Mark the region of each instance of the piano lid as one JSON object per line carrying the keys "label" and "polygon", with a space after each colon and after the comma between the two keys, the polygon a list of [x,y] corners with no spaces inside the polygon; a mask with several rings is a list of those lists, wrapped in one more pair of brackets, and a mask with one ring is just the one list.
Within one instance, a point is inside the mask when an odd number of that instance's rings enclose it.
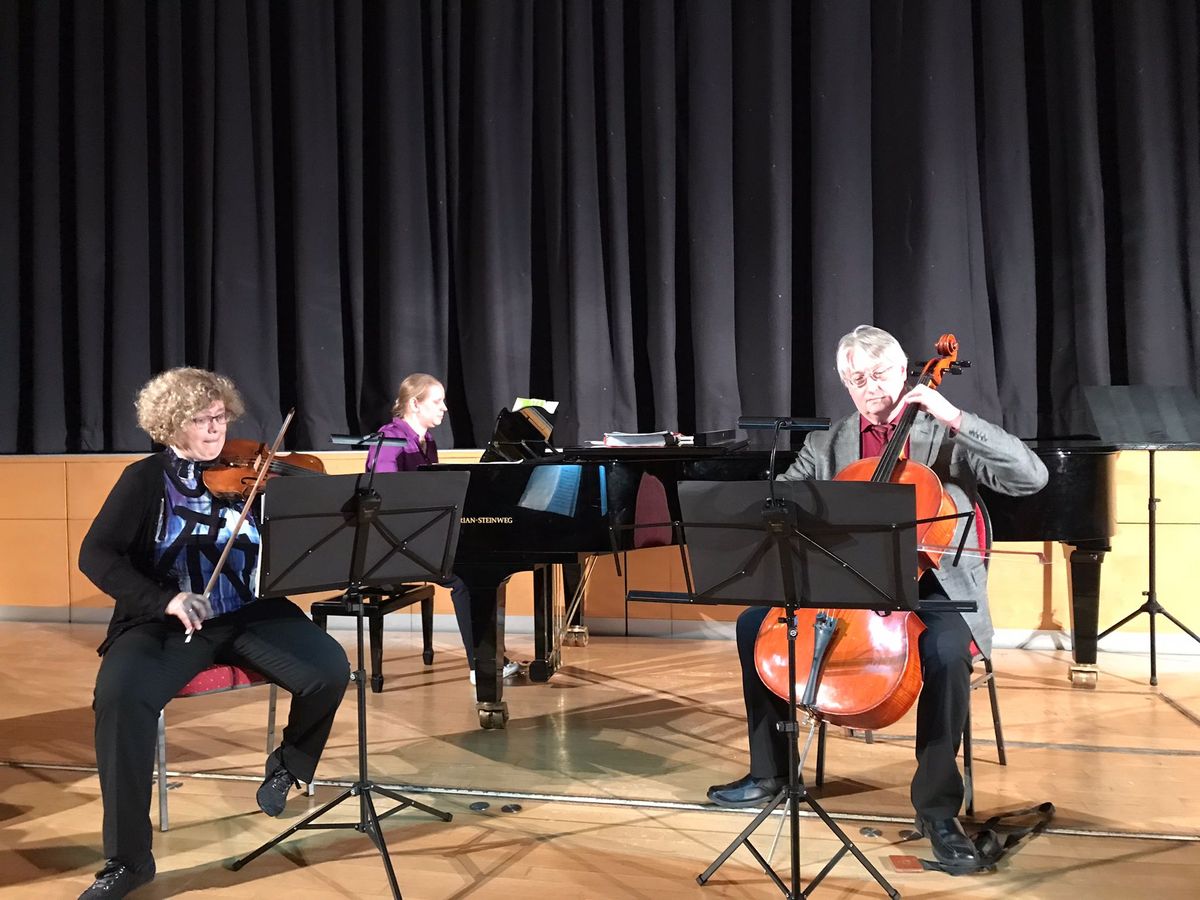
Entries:
{"label": "piano lid", "polygon": [[1052,436],[1033,439],[1023,439],[1023,442],[1039,455],[1060,451],[1066,453],[1072,452],[1109,454],[1118,452],[1120,448],[1113,443],[1104,441],[1094,434],[1081,433],[1059,436]]}
{"label": "piano lid", "polygon": [[981,486],[979,492],[991,519],[993,542],[1003,541],[1050,540],[1074,543],[1109,539],[1115,530],[1114,467],[1119,448],[1082,435],[1074,435],[1064,438],[1047,438],[1026,442],[1047,467],[1049,477],[1046,486],[1034,495],[1013,497],[996,493]]}

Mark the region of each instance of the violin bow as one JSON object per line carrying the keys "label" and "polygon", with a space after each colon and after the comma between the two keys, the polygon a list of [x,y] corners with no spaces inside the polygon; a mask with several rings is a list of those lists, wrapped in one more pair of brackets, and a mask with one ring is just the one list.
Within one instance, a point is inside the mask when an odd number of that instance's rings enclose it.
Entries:
{"label": "violin bow", "polygon": [[[226,543],[202,594],[206,600],[212,592],[226,562],[230,551],[248,515],[256,495],[264,481],[274,458],[283,440],[295,412],[294,408],[287,414],[275,439],[258,471],[257,477],[244,501],[241,512],[232,530],[231,537]],[[189,628],[186,632],[185,643],[190,641],[194,630]]]}

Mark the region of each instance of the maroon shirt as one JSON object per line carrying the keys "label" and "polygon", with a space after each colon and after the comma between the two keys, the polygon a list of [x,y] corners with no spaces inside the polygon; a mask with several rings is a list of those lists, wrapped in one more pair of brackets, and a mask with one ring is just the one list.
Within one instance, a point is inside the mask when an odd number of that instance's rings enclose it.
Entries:
{"label": "maroon shirt", "polygon": [[[897,425],[895,421],[880,425],[873,424],[865,417],[860,414],[860,458],[880,457],[895,431]],[[907,444],[903,456],[908,457],[908,449]]]}

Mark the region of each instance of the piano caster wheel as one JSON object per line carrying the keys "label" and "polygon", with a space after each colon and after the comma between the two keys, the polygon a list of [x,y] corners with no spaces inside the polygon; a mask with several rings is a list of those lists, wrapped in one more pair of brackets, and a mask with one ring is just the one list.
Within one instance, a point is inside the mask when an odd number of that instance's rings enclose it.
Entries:
{"label": "piano caster wheel", "polygon": [[1077,688],[1092,689],[1096,688],[1098,680],[1098,671],[1095,665],[1084,664],[1082,665],[1072,665],[1069,669],[1069,679],[1073,687]]}
{"label": "piano caster wheel", "polygon": [[569,626],[564,635],[562,643],[567,646],[587,647],[589,642],[589,634],[587,626]]}
{"label": "piano caster wheel", "polygon": [[491,704],[480,703],[477,708],[481,728],[488,730],[505,728],[509,716],[506,702]]}

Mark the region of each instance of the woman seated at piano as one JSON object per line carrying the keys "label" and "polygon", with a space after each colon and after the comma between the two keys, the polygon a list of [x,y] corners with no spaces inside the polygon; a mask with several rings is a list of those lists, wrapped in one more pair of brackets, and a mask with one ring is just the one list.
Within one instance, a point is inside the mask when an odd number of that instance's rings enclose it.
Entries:
{"label": "woman seated at piano", "polygon": [[[442,422],[447,410],[444,385],[433,376],[425,373],[411,373],[400,384],[392,408],[393,419],[378,430],[380,435],[390,438],[402,438],[407,442],[399,446],[374,447],[367,455],[367,469],[382,473],[412,471],[438,462],[437,445],[430,431]],[[449,589],[470,672],[470,682],[475,683],[474,643],[472,628],[470,592],[460,577],[452,575],[440,584]],[[520,665],[505,658],[502,677],[509,678],[519,673]]]}
{"label": "woman seated at piano", "polygon": [[[164,449],[126,466],[83,539],[78,559],[80,571],[116,602],[105,639],[94,691],[95,747],[103,807],[103,847],[107,862],[80,898],[106,900],[121,897],[155,877],[150,810],[159,711],[196,675],[215,662],[252,668],[292,693],[292,701],[281,744],[266,759],[265,778],[257,792],[258,806],[269,816],[279,816],[296,781],[311,782],[350,677],[345,651],[287,598],[259,598],[256,591],[260,542],[253,516],[234,534],[241,510],[210,492],[202,476],[225,447],[227,427],[244,412],[241,394],[227,377],[196,368],[176,368],[151,378],[136,396],[137,425]],[[217,561],[228,544],[232,546],[216,579]]]}

